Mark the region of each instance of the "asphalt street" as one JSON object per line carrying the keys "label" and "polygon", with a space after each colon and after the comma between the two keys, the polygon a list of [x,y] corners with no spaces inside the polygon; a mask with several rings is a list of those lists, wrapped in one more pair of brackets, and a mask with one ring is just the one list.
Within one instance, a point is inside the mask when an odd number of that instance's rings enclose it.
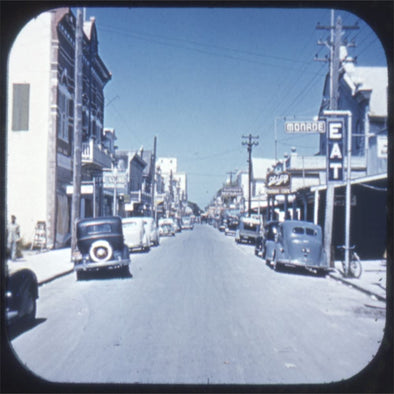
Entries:
{"label": "asphalt street", "polygon": [[85,281],[76,281],[74,274],[60,278],[41,287],[35,326],[13,338],[12,345],[21,362],[37,375],[52,382],[97,383],[156,383],[217,384],[326,383],[349,378],[364,368],[374,357],[382,340],[385,321],[385,308],[371,308],[369,296],[346,286],[330,277],[322,278],[300,273],[273,271],[254,255],[252,245],[236,245],[233,237],[227,237],[210,226],[202,225],[191,231],[184,231],[173,238],[162,238],[160,246],[147,253],[132,253],[131,277],[127,278],[114,275],[94,275]]}

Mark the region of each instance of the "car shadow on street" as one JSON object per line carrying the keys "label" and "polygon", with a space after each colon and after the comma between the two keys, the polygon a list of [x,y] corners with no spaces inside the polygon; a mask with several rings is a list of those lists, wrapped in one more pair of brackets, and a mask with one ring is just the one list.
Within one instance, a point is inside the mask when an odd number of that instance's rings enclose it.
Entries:
{"label": "car shadow on street", "polygon": [[28,322],[18,321],[7,326],[8,339],[11,341],[18,337],[20,335],[34,328],[43,323],[48,319],[45,318],[37,318],[30,322]]}
{"label": "car shadow on street", "polygon": [[[282,266],[278,268],[276,272],[279,274],[299,275],[300,276],[312,277],[316,278],[323,279],[326,277],[327,273],[318,273],[312,272],[302,267],[290,267]],[[272,270],[274,270],[274,267],[269,264],[265,264]]]}

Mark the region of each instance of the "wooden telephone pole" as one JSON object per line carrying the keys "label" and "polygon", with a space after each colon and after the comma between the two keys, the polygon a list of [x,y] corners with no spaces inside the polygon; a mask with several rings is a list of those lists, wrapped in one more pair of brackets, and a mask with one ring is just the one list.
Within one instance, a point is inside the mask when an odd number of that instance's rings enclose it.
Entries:
{"label": "wooden telephone pole", "polygon": [[[342,63],[340,56],[340,47],[343,45],[342,40],[343,31],[358,29],[358,25],[352,26],[343,26],[342,21],[340,17],[337,18],[336,23],[334,17],[334,9],[331,12],[331,22],[330,26],[322,26],[318,24],[317,29],[320,30],[330,30],[330,38],[329,42],[325,41],[319,41],[318,45],[326,45],[330,51],[329,59],[322,59],[314,58],[318,61],[329,61],[330,67],[330,87],[329,110],[338,110],[339,94],[339,80]],[[333,225],[334,207],[335,191],[333,182],[328,182],[328,172],[327,170],[326,182],[327,186],[326,195],[326,204],[324,230],[324,246],[330,266],[334,267],[334,260],[331,255],[332,233]],[[354,46],[354,44],[352,43],[346,46]]]}
{"label": "wooden telephone pole", "polygon": [[251,159],[252,147],[258,145],[258,141],[259,136],[252,136],[250,133],[249,136],[242,136],[243,139],[246,139],[246,141],[243,141],[242,144],[247,146],[248,156],[248,209],[248,215],[250,218],[252,212],[251,205],[251,189],[252,167],[252,161]]}
{"label": "wooden telephone pole", "polygon": [[74,93],[74,122],[73,145],[73,186],[71,227],[72,225],[71,251],[72,255],[75,251],[77,246],[76,231],[76,223],[80,216],[81,184],[81,166],[82,154],[81,150],[82,146],[82,99],[83,77],[82,73],[83,39],[83,16],[82,9],[78,7],[77,12],[76,24],[75,43],[75,65],[74,78],[75,82]]}

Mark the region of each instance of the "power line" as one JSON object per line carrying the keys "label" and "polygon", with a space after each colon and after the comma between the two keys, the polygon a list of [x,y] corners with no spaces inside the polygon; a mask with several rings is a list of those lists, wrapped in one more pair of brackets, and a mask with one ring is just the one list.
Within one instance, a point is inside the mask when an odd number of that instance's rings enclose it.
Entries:
{"label": "power line", "polygon": [[[112,32],[118,34],[130,36],[134,38],[141,39],[158,43],[164,45],[166,45],[184,49],[194,50],[205,53],[215,54],[211,52],[206,52],[196,48],[191,47],[179,46],[173,44],[169,44],[164,41],[169,41],[182,42],[193,45],[216,49],[238,53],[253,56],[295,63],[308,64],[305,61],[296,59],[272,55],[263,54],[256,52],[233,48],[204,43],[192,40],[189,40],[160,35],[157,35],[149,33],[143,33],[129,30],[117,29],[112,28],[105,25],[100,25],[101,30]],[[235,57],[231,56],[230,58],[243,59],[239,57]],[[218,56],[223,56],[223,55],[215,53]],[[264,64],[266,63],[256,62],[259,64]]]}

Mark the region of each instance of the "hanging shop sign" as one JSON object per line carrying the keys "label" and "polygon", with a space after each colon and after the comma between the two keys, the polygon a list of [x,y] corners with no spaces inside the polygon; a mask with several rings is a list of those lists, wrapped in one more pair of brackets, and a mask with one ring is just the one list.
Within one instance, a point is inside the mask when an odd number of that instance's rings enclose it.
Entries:
{"label": "hanging shop sign", "polygon": [[290,193],[290,184],[291,178],[289,173],[287,172],[283,172],[275,173],[277,172],[272,172],[267,175],[266,181],[267,193],[274,194],[285,194]]}
{"label": "hanging shop sign", "polygon": [[327,134],[327,174],[329,182],[334,182],[343,181],[344,157],[344,121],[341,119],[328,119],[327,122],[328,133]]}
{"label": "hanging shop sign", "polygon": [[285,124],[285,132],[288,133],[304,133],[308,134],[313,133],[325,133],[326,131],[326,122],[321,120],[319,121],[286,121]]}

